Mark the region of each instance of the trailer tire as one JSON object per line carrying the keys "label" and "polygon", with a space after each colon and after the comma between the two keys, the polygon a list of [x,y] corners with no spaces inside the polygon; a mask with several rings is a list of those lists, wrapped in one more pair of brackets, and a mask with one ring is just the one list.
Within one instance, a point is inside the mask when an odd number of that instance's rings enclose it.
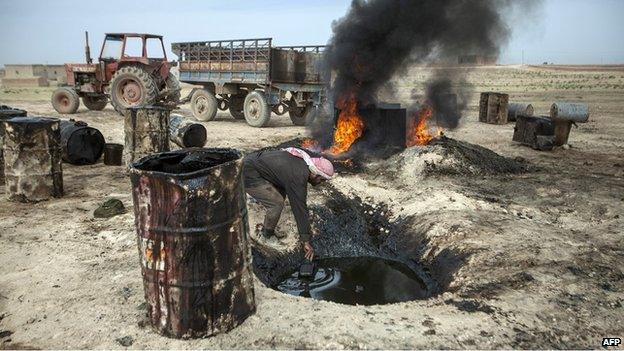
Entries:
{"label": "trailer tire", "polygon": [[268,104],[264,92],[260,91],[253,91],[248,94],[245,98],[244,105],[244,112],[245,118],[247,122],[250,126],[257,127],[264,127],[268,124],[270,119],[271,109]]}
{"label": "trailer tire", "polygon": [[106,106],[108,102],[107,96],[103,95],[101,96],[83,96],[82,99],[83,105],[89,109],[90,110],[95,111],[99,111],[103,110]]}
{"label": "trailer tire", "polygon": [[200,121],[212,121],[216,116],[218,108],[218,103],[215,95],[207,90],[203,89],[196,90],[191,99],[191,109],[195,118]]}
{"label": "trailer tire", "polygon": [[289,111],[289,115],[291,120],[294,125],[299,126],[306,126],[310,124],[314,119],[316,115],[317,110],[313,105],[309,104],[304,107],[297,107]]}
{"label": "trailer tire", "polygon": [[63,114],[74,114],[78,109],[80,101],[78,95],[74,89],[66,87],[60,87],[53,92],[51,100],[53,107],[58,113]]}
{"label": "trailer tire", "polygon": [[231,113],[232,117],[238,120],[242,120],[246,118],[245,117],[243,110],[245,98],[245,95],[231,95],[229,99],[230,100],[229,105],[230,115]]}

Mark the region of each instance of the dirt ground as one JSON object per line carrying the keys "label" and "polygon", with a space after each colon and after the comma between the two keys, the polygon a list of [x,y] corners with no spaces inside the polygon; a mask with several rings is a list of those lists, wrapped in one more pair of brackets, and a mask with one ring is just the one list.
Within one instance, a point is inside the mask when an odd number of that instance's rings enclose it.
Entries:
{"label": "dirt ground", "polygon": [[[146,324],[144,298],[136,245],[129,179],[121,167],[63,165],[66,196],[32,205],[5,201],[4,188],[0,192],[0,265],[5,268],[0,276],[0,348],[124,348],[123,343],[131,348],[383,348],[599,348],[603,337],[624,336],[624,129],[624,67],[586,68],[501,66],[477,68],[468,76],[475,89],[459,128],[445,133],[449,137],[483,146],[502,155],[524,161],[533,169],[519,174],[425,176],[414,169],[384,160],[388,173],[339,175],[331,185],[341,193],[388,205],[394,219],[407,219],[406,231],[396,234],[400,251],[421,262],[447,290],[429,299],[381,306],[350,306],[285,295],[256,282],[257,313],[231,332],[206,339],[176,340],[157,335]],[[580,101],[590,104],[591,120],[572,129],[568,147],[541,153],[512,142],[513,124],[499,126],[477,123],[478,92],[488,90],[508,92],[512,101],[533,103],[538,114],[545,114],[553,101]],[[287,117],[274,117],[269,128],[255,129],[221,111],[216,121],[205,123],[208,133],[207,147],[233,147],[248,151],[306,135],[305,128],[292,126]],[[24,109],[31,115],[58,116],[49,104],[50,88],[0,90],[0,103]],[[83,106],[75,116],[100,129],[108,142],[123,142],[123,122],[110,106],[101,112],[89,112]],[[399,101],[406,99],[414,89],[421,90],[429,70],[416,68],[397,81]],[[130,212],[110,219],[94,219],[93,210],[110,196],[121,199]],[[292,216],[286,210],[281,226],[293,238]],[[262,216],[251,206],[252,223]],[[324,189],[314,189],[310,194],[313,200]],[[188,105],[180,113],[191,116]],[[401,158],[415,152],[406,149]]]}

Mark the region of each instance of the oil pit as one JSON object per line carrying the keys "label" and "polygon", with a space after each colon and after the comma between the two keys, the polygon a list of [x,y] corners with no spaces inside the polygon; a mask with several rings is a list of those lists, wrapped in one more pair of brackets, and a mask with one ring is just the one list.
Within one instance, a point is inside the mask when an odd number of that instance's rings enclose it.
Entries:
{"label": "oil pit", "polygon": [[287,276],[274,288],[287,294],[351,305],[376,305],[402,302],[425,298],[429,295],[427,288],[423,281],[408,267],[399,262],[373,257],[358,257],[356,258],[327,258],[315,261],[315,269],[311,276],[302,275],[298,270]]}
{"label": "oil pit", "polygon": [[[316,205],[310,206],[313,226],[321,234],[314,237],[311,243],[315,250],[315,271],[311,274],[300,274],[300,269],[305,260],[301,249],[281,249],[255,236],[252,247],[252,260],[254,272],[258,279],[268,287],[286,294],[350,305],[381,305],[429,298],[439,292],[439,286],[429,273],[426,267],[409,254],[396,250],[402,246],[395,244],[396,237],[413,236],[399,221],[390,221],[391,216],[387,207],[364,200],[352,195],[346,196],[328,184],[321,192],[314,192]],[[283,227],[297,227],[292,223],[282,223]],[[288,215],[280,221],[295,221]],[[251,211],[257,210],[264,214],[264,209],[251,207]]]}

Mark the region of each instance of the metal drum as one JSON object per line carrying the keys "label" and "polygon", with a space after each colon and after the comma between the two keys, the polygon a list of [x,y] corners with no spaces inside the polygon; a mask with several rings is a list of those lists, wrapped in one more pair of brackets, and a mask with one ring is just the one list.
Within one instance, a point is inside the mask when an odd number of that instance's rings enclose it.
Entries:
{"label": "metal drum", "polygon": [[508,116],[507,118],[508,122],[516,121],[518,117],[532,117],[534,114],[534,109],[531,103],[510,103],[508,106]]}
{"label": "metal drum", "polygon": [[63,193],[62,171],[60,137],[60,124],[58,119],[41,117],[17,117],[4,122],[5,134],[4,146],[5,168],[4,172],[7,195],[10,200],[25,202],[35,202],[45,200],[51,197],[61,197]]}
{"label": "metal drum", "polygon": [[124,132],[125,136],[124,159],[127,166],[145,156],[155,153],[169,151],[169,110],[161,107],[151,106],[145,106],[141,107],[134,107],[126,110],[125,115]]}
{"label": "metal drum", "polygon": [[206,144],[207,135],[206,128],[201,124],[190,121],[179,115],[173,113],[170,117],[170,141],[183,148],[188,147],[202,147]]}
{"label": "metal drum", "polygon": [[4,129],[4,125],[3,121],[16,117],[23,117],[27,116],[27,111],[10,107],[9,106],[1,105],[0,108],[0,174],[2,177],[4,173],[3,168],[4,170],[3,147],[3,141],[5,132]]}
{"label": "metal drum", "polygon": [[62,156],[63,160],[68,163],[76,165],[88,165],[96,163],[103,153],[105,144],[105,139],[99,130],[88,126],[86,122],[70,120],[70,121],[60,121]]}
{"label": "metal drum", "polygon": [[508,94],[493,92],[483,92],[480,97],[479,114],[479,121],[482,122],[492,124],[507,124],[508,108],[508,102],[509,96]]}
{"label": "metal drum", "polygon": [[150,322],[154,329],[163,335],[179,338],[203,337],[231,330],[255,312],[255,306],[249,242],[246,202],[242,179],[242,153],[232,149],[204,149],[194,148],[156,154],[141,159],[130,167],[139,251],[139,255]]}

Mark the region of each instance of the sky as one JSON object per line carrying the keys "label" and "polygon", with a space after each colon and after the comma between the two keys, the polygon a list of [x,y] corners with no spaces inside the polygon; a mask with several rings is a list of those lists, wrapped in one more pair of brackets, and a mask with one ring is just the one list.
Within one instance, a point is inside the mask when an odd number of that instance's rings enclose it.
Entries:
{"label": "sky", "polygon": [[[0,0],[0,64],[84,62],[84,31],[89,30],[92,56],[98,56],[104,32],[145,32],[164,35],[166,48],[170,49],[170,42],[273,37],[275,45],[324,45],[331,36],[331,22],[345,15],[351,0],[310,0],[304,1],[280,0],[180,0],[135,0],[78,1],[62,0]],[[513,34],[508,43],[502,50],[499,62],[505,64],[538,64],[546,61],[561,64],[609,64],[624,63],[624,0],[544,0],[540,10],[528,14],[516,13],[507,20]],[[178,59],[169,51],[168,60]]]}

